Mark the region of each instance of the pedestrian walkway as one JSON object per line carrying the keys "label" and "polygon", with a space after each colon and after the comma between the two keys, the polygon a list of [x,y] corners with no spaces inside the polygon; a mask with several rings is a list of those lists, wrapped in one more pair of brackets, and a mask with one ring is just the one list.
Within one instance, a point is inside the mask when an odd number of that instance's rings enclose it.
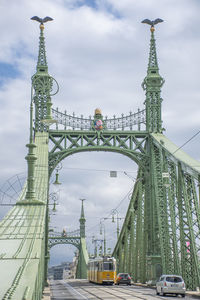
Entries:
{"label": "pedestrian walkway", "polygon": [[44,288],[42,300],[50,300],[51,298],[51,296],[50,285],[48,281],[48,286]]}

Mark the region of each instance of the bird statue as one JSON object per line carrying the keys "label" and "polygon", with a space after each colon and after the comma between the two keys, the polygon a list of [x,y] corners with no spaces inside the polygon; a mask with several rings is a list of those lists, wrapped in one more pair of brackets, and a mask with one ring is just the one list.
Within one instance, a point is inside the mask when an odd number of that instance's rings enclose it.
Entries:
{"label": "bird statue", "polygon": [[53,18],[47,16],[44,18],[40,18],[37,16],[35,16],[31,18],[31,20],[35,20],[42,24],[43,26],[43,23],[50,21],[54,20],[53,19]]}
{"label": "bird statue", "polygon": [[143,23],[151,25],[151,28],[155,26],[154,25],[158,24],[159,23],[163,22],[163,20],[159,18],[155,19],[154,21],[152,21],[148,19],[144,19],[141,23]]}

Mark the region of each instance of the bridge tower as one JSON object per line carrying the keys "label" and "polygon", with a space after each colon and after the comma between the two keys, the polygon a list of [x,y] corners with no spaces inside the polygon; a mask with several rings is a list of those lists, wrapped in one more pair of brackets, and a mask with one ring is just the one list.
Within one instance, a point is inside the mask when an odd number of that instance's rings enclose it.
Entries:
{"label": "bridge tower", "polygon": [[86,221],[84,213],[84,206],[83,204],[85,199],[81,199],[82,202],[81,207],[81,215],[79,220],[80,224],[80,243],[78,261],[77,270],[76,274],[76,278],[83,278],[87,279],[87,267],[88,259],[89,259],[86,245],[85,234],[85,223]]}
{"label": "bridge tower", "polygon": [[160,76],[157,58],[155,39],[154,34],[155,28],[153,27],[152,26],[150,30],[151,32],[150,47],[149,60],[147,72],[147,75],[144,80],[142,84],[142,86],[146,93],[145,108],[146,106],[146,129],[148,132],[161,133],[162,131],[161,105],[162,103],[161,92],[161,88],[164,82],[164,79]]}
{"label": "bridge tower", "polygon": [[191,289],[195,289],[200,286],[200,271],[199,262],[200,248],[199,244],[200,238],[199,197],[199,181],[200,163],[190,157],[163,135],[161,112],[161,90],[164,80],[159,73],[154,33],[156,28],[152,25],[150,29],[151,33],[149,60],[147,74],[142,84],[142,86],[146,93],[145,105],[146,115],[146,138],[145,148],[146,156],[145,167],[139,166],[138,176],[134,187],[132,196],[123,226],[113,254],[118,259],[119,272],[126,271],[130,272],[134,281],[139,282],[154,284],[156,280],[162,273],[167,274],[181,274],[185,280],[187,288]]}
{"label": "bridge tower", "polygon": [[86,221],[84,213],[84,208],[83,203],[85,199],[79,199],[82,201],[81,210],[81,215],[79,220],[80,224],[80,236],[81,238],[85,238],[85,223]]}

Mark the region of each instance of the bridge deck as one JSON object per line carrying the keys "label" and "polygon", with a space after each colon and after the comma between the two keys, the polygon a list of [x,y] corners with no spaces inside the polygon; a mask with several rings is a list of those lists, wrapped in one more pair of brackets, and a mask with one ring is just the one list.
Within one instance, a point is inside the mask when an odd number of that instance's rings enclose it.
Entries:
{"label": "bridge deck", "polygon": [[[0,223],[0,276],[1,280],[0,299],[36,299],[37,296],[33,294],[36,286],[42,284],[42,280],[41,275],[44,271],[44,251],[45,229],[45,223],[46,205],[16,205],[9,212]],[[48,183],[48,145],[46,142],[48,137],[47,133],[39,133],[36,137],[36,154],[38,158],[37,163],[35,177],[36,175],[36,198],[45,204],[47,199]],[[24,199],[26,191],[26,187],[24,187],[19,199],[19,201]],[[38,287],[38,292],[41,293],[41,288]]]}

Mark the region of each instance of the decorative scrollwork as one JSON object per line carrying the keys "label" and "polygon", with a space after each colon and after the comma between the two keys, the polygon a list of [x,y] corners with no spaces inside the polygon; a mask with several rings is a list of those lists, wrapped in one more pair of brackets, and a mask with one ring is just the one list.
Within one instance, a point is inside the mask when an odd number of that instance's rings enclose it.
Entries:
{"label": "decorative scrollwork", "polygon": [[[105,130],[132,130],[134,126],[137,126],[139,131],[139,129],[141,124],[145,124],[146,118],[145,109],[143,110],[138,110],[138,112],[134,113],[130,112],[129,115],[125,116],[122,113],[122,116],[118,118],[115,117],[117,116],[113,116],[113,118],[109,119],[106,116],[103,120]],[[66,113],[59,112],[58,110],[52,109],[52,114],[53,118],[57,121],[57,124],[61,124],[66,128],[64,129],[83,130],[93,130],[94,118],[93,120],[91,116],[88,118],[83,118],[83,116],[79,117],[75,116],[75,114],[71,115],[69,115],[65,112]]]}

